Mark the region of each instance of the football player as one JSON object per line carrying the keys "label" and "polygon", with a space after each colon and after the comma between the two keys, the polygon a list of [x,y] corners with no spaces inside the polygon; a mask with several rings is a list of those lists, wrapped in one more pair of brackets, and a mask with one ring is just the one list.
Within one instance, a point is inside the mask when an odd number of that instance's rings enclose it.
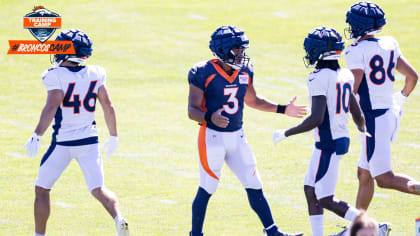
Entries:
{"label": "football player", "polygon": [[[347,47],[345,51],[345,57],[348,67],[353,73],[355,80],[353,91],[359,95],[361,108],[364,114],[366,121],[367,132],[371,134],[371,137],[366,137],[362,142],[362,149],[358,164],[358,172],[359,186],[356,204],[357,209],[367,209],[372,199],[374,191],[374,178],[379,187],[393,189],[403,192],[420,195],[420,183],[407,175],[394,173],[391,169],[391,142],[396,140],[400,120],[402,113],[402,106],[415,87],[419,76],[415,70],[403,56],[395,39],[391,36],[375,37],[386,23],[385,13],[377,4],[363,1],[352,5],[346,16],[346,21],[349,25],[347,30],[355,43]],[[394,94],[395,69],[405,76],[405,83],[403,89]]]}
{"label": "football player", "polygon": [[276,104],[257,95],[253,83],[254,70],[245,51],[249,45],[249,41],[244,31],[234,26],[221,26],[212,34],[209,46],[216,59],[198,63],[191,68],[188,75],[189,86],[188,115],[191,120],[198,122],[201,126],[198,136],[200,183],[197,193],[192,205],[192,229],[189,236],[203,235],[202,229],[206,210],[209,199],[216,191],[221,175],[222,167],[225,161],[238,178],[247,192],[249,203],[260,219],[264,227],[264,232],[268,235],[291,235],[280,232],[274,221],[267,201],[263,193],[261,180],[256,167],[256,160],[247,141],[245,134],[242,128],[244,104],[261,111],[282,113],[292,117],[301,117],[306,114],[304,106],[298,106],[294,104],[295,98],[287,105]]}
{"label": "football player", "polygon": [[114,193],[104,187],[103,165],[98,146],[98,134],[95,121],[96,99],[98,99],[103,109],[106,122],[110,136],[104,145],[106,156],[112,155],[117,148],[119,142],[117,134],[116,115],[105,84],[106,74],[103,67],[90,65],[83,65],[92,52],[92,40],[83,32],[76,29],[62,31],[56,38],[57,41],[72,41],[75,51],[75,55],[58,54],[54,56],[53,62],[56,66],[44,72],[42,80],[47,90],[47,100],[41,114],[40,119],[31,138],[26,142],[27,154],[32,157],[38,153],[42,136],[54,118],[53,131],[51,145],[42,157],[38,174],[35,185],[35,202],[34,206],[35,226],[35,236],[45,235],[47,221],[50,214],[50,191],[54,184],[69,164],[72,159],[76,159],[83,173],[89,191],[95,198],[101,202],[110,215],[114,218],[118,235],[129,235],[128,222],[122,217],[117,198]]}
{"label": "football player", "polygon": [[309,102],[311,106],[311,115],[300,124],[287,130],[281,129],[276,131],[272,137],[275,144],[283,140],[287,137],[305,132],[314,129],[313,134],[315,143],[308,170],[304,180],[304,190],[308,205],[309,215],[313,236],[323,236],[323,208],[327,209],[351,222],[359,215],[360,211],[345,202],[335,198],[334,193],[337,182],[340,159],[348,152],[349,142],[349,135],[347,127],[349,111],[352,115],[353,119],[361,133],[365,133],[364,119],[359,106],[352,92],[354,78],[350,70],[340,67],[338,60],[344,47],[344,42],[340,34],[334,29],[327,27],[318,27],[309,32],[304,41],[304,48],[306,52],[305,63],[307,67],[311,66],[317,69],[309,74],[307,81],[309,93]]}

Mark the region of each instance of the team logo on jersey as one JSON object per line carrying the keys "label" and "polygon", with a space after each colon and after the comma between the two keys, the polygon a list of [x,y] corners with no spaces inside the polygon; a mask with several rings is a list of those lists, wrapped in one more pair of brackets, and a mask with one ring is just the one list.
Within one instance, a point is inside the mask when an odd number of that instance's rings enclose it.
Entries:
{"label": "team logo on jersey", "polygon": [[249,82],[249,76],[247,75],[239,75],[239,83],[242,84],[248,84]]}
{"label": "team logo on jersey", "polygon": [[54,33],[57,28],[61,28],[61,18],[58,14],[51,11],[47,9],[42,6],[35,6],[33,11],[25,15],[23,21],[23,25],[25,29],[28,29],[31,34],[39,41],[43,43],[51,37]]}

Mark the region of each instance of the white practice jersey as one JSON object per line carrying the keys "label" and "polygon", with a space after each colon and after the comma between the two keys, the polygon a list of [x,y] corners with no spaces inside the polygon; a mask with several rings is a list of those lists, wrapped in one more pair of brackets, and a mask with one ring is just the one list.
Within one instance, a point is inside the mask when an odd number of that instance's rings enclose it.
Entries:
{"label": "white practice jersey", "polygon": [[363,111],[368,111],[378,109],[387,109],[392,107],[392,98],[394,91],[393,87],[395,78],[394,73],[397,63],[398,58],[402,55],[397,42],[392,36],[384,36],[377,38],[373,38],[361,41],[346,48],[345,53],[346,64],[349,69],[360,69],[364,71],[364,75],[358,90],[358,93],[360,97],[360,104]]}
{"label": "white practice jersey", "polygon": [[97,136],[95,121],[96,96],[98,92],[99,87],[105,84],[106,76],[105,69],[99,66],[87,65],[88,66],[68,67],[58,67],[49,69],[45,71],[42,77],[42,81],[48,91],[58,89],[63,91],[64,97],[62,102],[56,113],[53,127],[54,131],[53,136],[57,142],[78,140],[91,137]]}
{"label": "white practice jersey", "polygon": [[317,70],[311,73],[308,77],[307,84],[309,91],[309,104],[312,104],[312,96],[325,96],[327,101],[327,106],[324,118],[323,123],[314,129],[314,138],[316,142],[325,141],[329,141],[344,137],[349,137],[347,126],[349,114],[349,110],[350,94],[352,93],[354,82],[354,77],[350,70],[342,68],[336,71],[324,68],[323,69]]}

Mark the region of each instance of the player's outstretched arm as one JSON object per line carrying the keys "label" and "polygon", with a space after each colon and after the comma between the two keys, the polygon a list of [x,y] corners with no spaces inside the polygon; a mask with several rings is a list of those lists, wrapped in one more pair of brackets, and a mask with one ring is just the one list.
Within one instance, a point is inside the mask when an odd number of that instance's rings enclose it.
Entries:
{"label": "player's outstretched arm", "polygon": [[324,116],[326,110],[327,102],[325,96],[312,96],[312,104],[311,115],[307,118],[300,124],[294,127],[287,130],[281,129],[275,131],[273,135],[273,139],[274,145],[281,141],[292,135],[302,133],[311,130],[319,125],[323,122]]}
{"label": "player's outstretched arm", "polygon": [[109,131],[110,136],[113,136],[118,137],[117,128],[116,114],[106,87],[107,86],[103,85],[99,87],[98,92],[98,99],[102,107],[104,114],[105,121]]}
{"label": "player's outstretched arm", "polygon": [[57,109],[60,105],[63,99],[63,94],[62,90],[56,89],[48,91],[47,100],[45,105],[41,113],[40,119],[36,127],[35,132],[37,135],[42,136],[51,123],[56,113]]}
{"label": "player's outstretched arm", "polygon": [[298,125],[285,131],[285,135],[286,137],[308,131],[318,126],[323,122],[324,116],[326,109],[327,104],[326,97],[324,96],[313,96],[312,98],[312,102],[311,115]]}
{"label": "player's outstretched arm", "polygon": [[418,74],[416,71],[408,61],[402,56],[400,57],[399,57],[397,61],[397,65],[396,69],[405,76],[406,76],[405,84],[403,89],[402,92],[405,96],[408,96],[414,89],[416,85],[418,78]]}
{"label": "player's outstretched arm", "polygon": [[283,113],[289,116],[294,117],[300,118],[306,115],[306,106],[299,105],[295,105],[294,102],[296,99],[296,97],[293,98],[288,105],[283,105],[277,104],[261,96],[257,95],[252,83],[247,87],[247,91],[244,99],[246,104],[251,107],[262,111],[271,112]]}
{"label": "player's outstretched arm", "polygon": [[366,131],[365,124],[365,120],[360,107],[353,93],[351,93],[350,96],[350,112],[355,123],[359,131],[363,133],[364,132]]}

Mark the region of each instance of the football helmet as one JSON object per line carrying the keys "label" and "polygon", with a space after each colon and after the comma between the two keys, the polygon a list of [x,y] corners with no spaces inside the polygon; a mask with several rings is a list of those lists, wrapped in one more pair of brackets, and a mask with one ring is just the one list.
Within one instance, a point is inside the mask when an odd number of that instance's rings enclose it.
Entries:
{"label": "football helmet", "polygon": [[304,56],[304,63],[306,67],[315,67],[319,60],[338,60],[341,56],[341,52],[344,48],[344,42],[341,35],[337,31],[332,28],[326,27],[317,27],[309,32],[307,36],[304,41],[304,48],[306,52],[306,56]]}
{"label": "football helmet", "polygon": [[75,54],[55,54],[53,59],[51,63],[54,65],[59,66],[63,62],[67,60],[76,63],[81,64],[86,63],[87,58],[92,55],[92,42],[90,38],[83,31],[76,29],[69,29],[64,31],[63,31],[56,37],[55,41],[72,41],[75,50]]}
{"label": "football helmet", "polygon": [[386,24],[385,14],[381,7],[374,3],[365,1],[362,1],[351,6],[346,15],[346,22],[350,26],[344,29],[347,39],[352,38],[356,42],[365,35],[372,35],[380,33],[382,31],[382,27]]}
{"label": "football helmet", "polygon": [[[249,41],[244,31],[237,27],[233,26],[221,26],[211,35],[211,39],[209,43],[209,48],[218,59],[232,67],[234,70],[239,69],[245,66],[249,63],[249,57],[245,53],[245,49],[249,48]],[[241,54],[236,54],[232,49],[243,49]]]}

